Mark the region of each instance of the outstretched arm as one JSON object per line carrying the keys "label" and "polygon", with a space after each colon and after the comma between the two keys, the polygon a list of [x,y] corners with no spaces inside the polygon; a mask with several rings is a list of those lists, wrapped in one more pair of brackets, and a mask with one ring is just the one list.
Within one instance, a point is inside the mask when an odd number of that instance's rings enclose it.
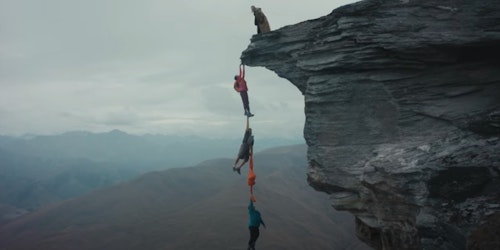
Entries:
{"label": "outstretched arm", "polygon": [[243,64],[240,64],[239,71],[239,75],[241,79],[244,79],[245,77],[245,68]]}
{"label": "outstretched arm", "polygon": [[254,211],[255,210],[252,199],[250,197],[250,202],[248,208],[250,211]]}

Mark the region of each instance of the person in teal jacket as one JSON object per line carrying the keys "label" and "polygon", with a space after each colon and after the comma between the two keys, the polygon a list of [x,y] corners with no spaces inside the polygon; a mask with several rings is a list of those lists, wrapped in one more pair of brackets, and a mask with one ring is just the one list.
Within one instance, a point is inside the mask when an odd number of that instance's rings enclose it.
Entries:
{"label": "person in teal jacket", "polygon": [[250,203],[248,207],[249,213],[249,223],[248,225],[250,233],[250,239],[248,243],[248,247],[247,250],[255,250],[255,244],[259,236],[260,232],[259,233],[259,228],[261,224],[266,228],[266,226],[263,220],[259,211],[255,209],[252,199],[250,199]]}

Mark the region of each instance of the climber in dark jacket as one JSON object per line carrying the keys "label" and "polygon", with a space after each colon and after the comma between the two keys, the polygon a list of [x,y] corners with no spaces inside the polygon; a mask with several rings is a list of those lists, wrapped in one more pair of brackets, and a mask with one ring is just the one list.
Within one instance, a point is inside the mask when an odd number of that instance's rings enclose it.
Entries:
{"label": "climber in dark jacket", "polygon": [[[254,138],[252,134],[252,130],[249,126],[249,119],[247,116],[246,128],[244,136],[237,156],[234,162],[233,167],[233,171],[235,171],[239,174],[241,174],[240,171],[243,166],[247,163],[250,157],[253,153]],[[240,159],[243,160],[239,166],[237,166],[238,163]]]}
{"label": "climber in dark jacket", "polygon": [[252,199],[250,199],[250,203],[248,207],[249,213],[249,223],[248,225],[250,233],[250,239],[248,243],[248,247],[247,250],[255,250],[255,244],[259,236],[260,232],[259,233],[259,228],[261,224],[266,228],[266,226],[264,222],[261,217],[261,215],[259,211],[255,209]]}

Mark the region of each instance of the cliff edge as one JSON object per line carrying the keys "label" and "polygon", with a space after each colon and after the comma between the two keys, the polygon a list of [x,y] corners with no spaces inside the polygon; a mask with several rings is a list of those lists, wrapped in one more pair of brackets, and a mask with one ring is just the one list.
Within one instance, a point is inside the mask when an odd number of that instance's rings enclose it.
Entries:
{"label": "cliff edge", "polygon": [[366,0],[336,9],[329,15],[282,28],[268,33],[253,36],[250,44],[241,57],[243,64],[250,66],[263,66],[294,84],[305,95],[305,119],[304,136],[308,145],[308,182],[316,189],[330,194],[335,209],[349,211],[355,215],[358,237],[375,249],[500,249],[500,109],[500,5],[493,1],[457,0]]}

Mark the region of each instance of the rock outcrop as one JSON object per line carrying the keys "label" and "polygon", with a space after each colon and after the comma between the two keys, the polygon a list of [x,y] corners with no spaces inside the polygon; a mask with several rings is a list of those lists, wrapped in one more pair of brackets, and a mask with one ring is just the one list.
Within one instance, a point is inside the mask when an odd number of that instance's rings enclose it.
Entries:
{"label": "rock outcrop", "polygon": [[349,211],[355,215],[358,237],[376,249],[500,249],[500,176],[500,3],[493,1],[459,0],[368,0],[338,8],[327,16],[284,27],[266,34],[254,35],[250,44],[241,57],[243,63],[249,66],[264,66],[294,84],[304,94],[306,118],[304,134],[308,147],[308,181],[315,189],[329,193],[336,209]]}

